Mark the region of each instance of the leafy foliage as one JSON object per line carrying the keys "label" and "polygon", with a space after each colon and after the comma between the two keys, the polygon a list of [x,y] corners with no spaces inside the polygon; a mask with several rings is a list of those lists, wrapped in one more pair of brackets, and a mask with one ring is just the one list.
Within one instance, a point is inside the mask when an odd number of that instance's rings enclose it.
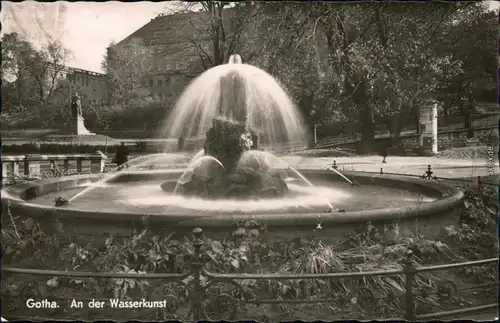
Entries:
{"label": "leafy foliage", "polygon": [[135,38],[128,42],[123,44],[113,44],[108,48],[108,52],[103,62],[103,68],[108,77],[109,94],[113,99],[114,103],[124,108],[135,107],[133,108],[141,107],[152,101],[150,90],[148,84],[150,75],[154,72],[154,59],[152,49],[144,45],[141,39]]}
{"label": "leafy foliage", "polygon": [[60,75],[64,70],[70,52],[57,42],[51,42],[45,47],[39,50],[16,33],[9,33],[2,36],[2,103],[3,107],[2,122],[7,126],[41,126],[52,126],[55,118],[67,113],[66,104],[63,93],[65,93]]}
{"label": "leafy foliage", "polygon": [[[307,4],[290,3],[285,5],[265,4],[264,14],[268,16],[262,23],[270,36],[266,42],[258,64],[276,75],[288,88],[310,123],[355,122],[365,144],[374,139],[374,123],[387,124],[395,140],[406,126],[415,128],[417,111],[422,105],[430,104],[429,99],[437,99],[448,114],[451,106],[459,106],[462,112],[470,107],[463,103],[489,89],[495,84],[496,58],[489,44],[496,43],[494,12],[488,12],[482,2],[471,3],[436,3],[431,5],[414,3],[341,5],[325,3]],[[475,64],[469,59],[477,59],[469,44],[478,44],[483,64]],[[474,37],[481,30],[481,36]]]}
{"label": "leafy foliage", "polygon": [[[173,19],[176,19],[175,15],[183,16],[183,22],[179,28],[185,29],[183,40],[185,47],[181,50],[189,52],[188,56],[193,56],[198,59],[193,66],[200,67],[202,71],[218,65],[226,63],[231,55],[237,53],[243,53],[245,61],[250,61],[258,54],[250,44],[245,39],[257,19],[259,19],[259,10],[260,6],[255,2],[208,1],[189,2],[177,1],[177,6],[173,6],[168,14],[173,15]],[[197,72],[196,69],[191,68],[192,71]]]}

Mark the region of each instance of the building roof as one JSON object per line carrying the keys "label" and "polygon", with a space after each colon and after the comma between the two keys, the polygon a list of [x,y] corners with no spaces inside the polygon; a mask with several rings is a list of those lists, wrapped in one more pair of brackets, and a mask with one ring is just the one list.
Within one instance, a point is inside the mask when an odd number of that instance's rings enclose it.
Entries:
{"label": "building roof", "polygon": [[156,32],[161,31],[166,31],[171,28],[165,28],[165,24],[170,24],[173,22],[177,22],[185,19],[193,15],[198,13],[194,12],[187,12],[183,13],[168,15],[161,14],[153,18],[146,24],[116,44],[117,45],[125,44],[129,41],[134,38],[139,38],[143,40],[145,44],[150,45],[154,44],[159,41],[159,37],[155,37]]}
{"label": "building roof", "polygon": [[105,74],[96,72],[82,69],[68,66],[66,66],[66,68],[69,72],[70,71],[77,73],[90,75],[100,77],[104,77],[107,75]]}
{"label": "building roof", "polygon": [[[209,18],[211,12],[205,11],[188,11],[190,12],[177,13],[168,15],[164,14],[161,14],[152,19],[146,24],[116,44],[117,45],[124,44],[134,38],[138,38],[142,39],[145,45],[150,45],[171,44],[183,41],[182,37],[185,32],[190,32],[186,29],[192,29],[192,26],[187,22],[194,18],[198,19],[202,21]],[[225,8],[223,12],[227,13],[233,11],[233,8]],[[185,26],[188,28],[181,28]]]}

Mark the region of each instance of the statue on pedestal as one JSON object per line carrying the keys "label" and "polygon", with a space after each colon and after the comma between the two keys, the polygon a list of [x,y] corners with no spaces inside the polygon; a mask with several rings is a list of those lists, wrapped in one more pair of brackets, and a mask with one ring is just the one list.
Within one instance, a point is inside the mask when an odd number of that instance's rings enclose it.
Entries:
{"label": "statue on pedestal", "polygon": [[72,97],[71,102],[71,109],[72,117],[75,118],[80,118],[82,117],[81,100],[80,96],[75,92]]}
{"label": "statue on pedestal", "polygon": [[75,91],[71,98],[71,117],[66,128],[65,132],[74,135],[94,135],[94,133],[89,132],[86,128],[84,124],[84,119],[82,115],[81,98]]}

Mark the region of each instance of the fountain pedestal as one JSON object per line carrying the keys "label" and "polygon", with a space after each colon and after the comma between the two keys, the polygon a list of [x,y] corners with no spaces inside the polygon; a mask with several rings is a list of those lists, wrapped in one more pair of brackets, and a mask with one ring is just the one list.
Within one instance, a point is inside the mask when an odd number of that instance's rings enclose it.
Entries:
{"label": "fountain pedestal", "polygon": [[240,123],[233,121],[225,120],[221,118],[216,118],[213,122],[213,126],[207,132],[204,146],[205,156],[211,156],[219,160],[228,172],[232,172],[241,156],[242,153],[251,149],[255,149],[252,138],[255,134],[248,130],[245,124]]}
{"label": "fountain pedestal", "polygon": [[[253,197],[272,197],[283,196],[288,190],[285,180],[285,174],[283,170],[273,169],[264,160],[260,160],[257,154],[242,156],[257,147],[257,135],[248,128],[245,124],[217,117],[213,122],[213,126],[206,132],[206,140],[204,146],[205,156],[214,158],[202,159],[194,168],[189,180],[178,185],[176,192],[186,195],[194,195],[209,198],[217,198],[226,197],[237,198],[242,197],[246,198]],[[163,183],[162,190],[171,190],[172,185],[168,183]],[[250,163],[242,162],[242,158],[252,158]]]}

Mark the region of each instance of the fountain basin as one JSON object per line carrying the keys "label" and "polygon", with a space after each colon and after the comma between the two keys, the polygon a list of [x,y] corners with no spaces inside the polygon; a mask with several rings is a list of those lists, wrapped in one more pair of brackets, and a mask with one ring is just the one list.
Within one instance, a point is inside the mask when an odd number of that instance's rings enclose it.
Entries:
{"label": "fountain basin", "polygon": [[[80,175],[29,182],[5,188],[2,193],[2,206],[5,212],[8,208],[13,215],[23,218],[31,217],[49,231],[58,230],[67,234],[90,237],[111,234],[117,236],[129,236],[132,230],[147,227],[160,234],[173,231],[189,232],[195,227],[200,227],[214,235],[232,232],[237,221],[254,220],[267,226],[270,239],[280,239],[294,237],[310,237],[331,240],[336,240],[359,225],[369,221],[376,226],[387,226],[397,222],[400,230],[418,230],[430,238],[436,236],[445,225],[456,223],[462,207],[463,193],[455,188],[441,183],[402,176],[356,172],[344,174],[361,185],[351,186],[342,181],[338,175],[328,170],[299,170],[302,174],[315,184],[311,196],[319,194],[324,186],[327,194],[335,194],[330,199],[335,207],[344,208],[345,212],[328,213],[327,207],[316,199],[296,197],[276,202],[267,206],[264,201],[228,201],[224,207],[217,207],[217,201],[202,201],[179,197],[185,200],[177,200],[162,191],[158,183],[171,179],[177,179],[185,171],[181,169],[150,171],[129,171],[118,174],[104,186],[66,205],[54,207],[54,199],[58,197],[69,198],[100,179],[104,175]],[[149,202],[153,197],[166,201],[164,205],[157,201]],[[338,195],[330,189],[337,188]],[[276,203],[285,207],[276,208]],[[322,229],[317,228],[319,222]]]}

